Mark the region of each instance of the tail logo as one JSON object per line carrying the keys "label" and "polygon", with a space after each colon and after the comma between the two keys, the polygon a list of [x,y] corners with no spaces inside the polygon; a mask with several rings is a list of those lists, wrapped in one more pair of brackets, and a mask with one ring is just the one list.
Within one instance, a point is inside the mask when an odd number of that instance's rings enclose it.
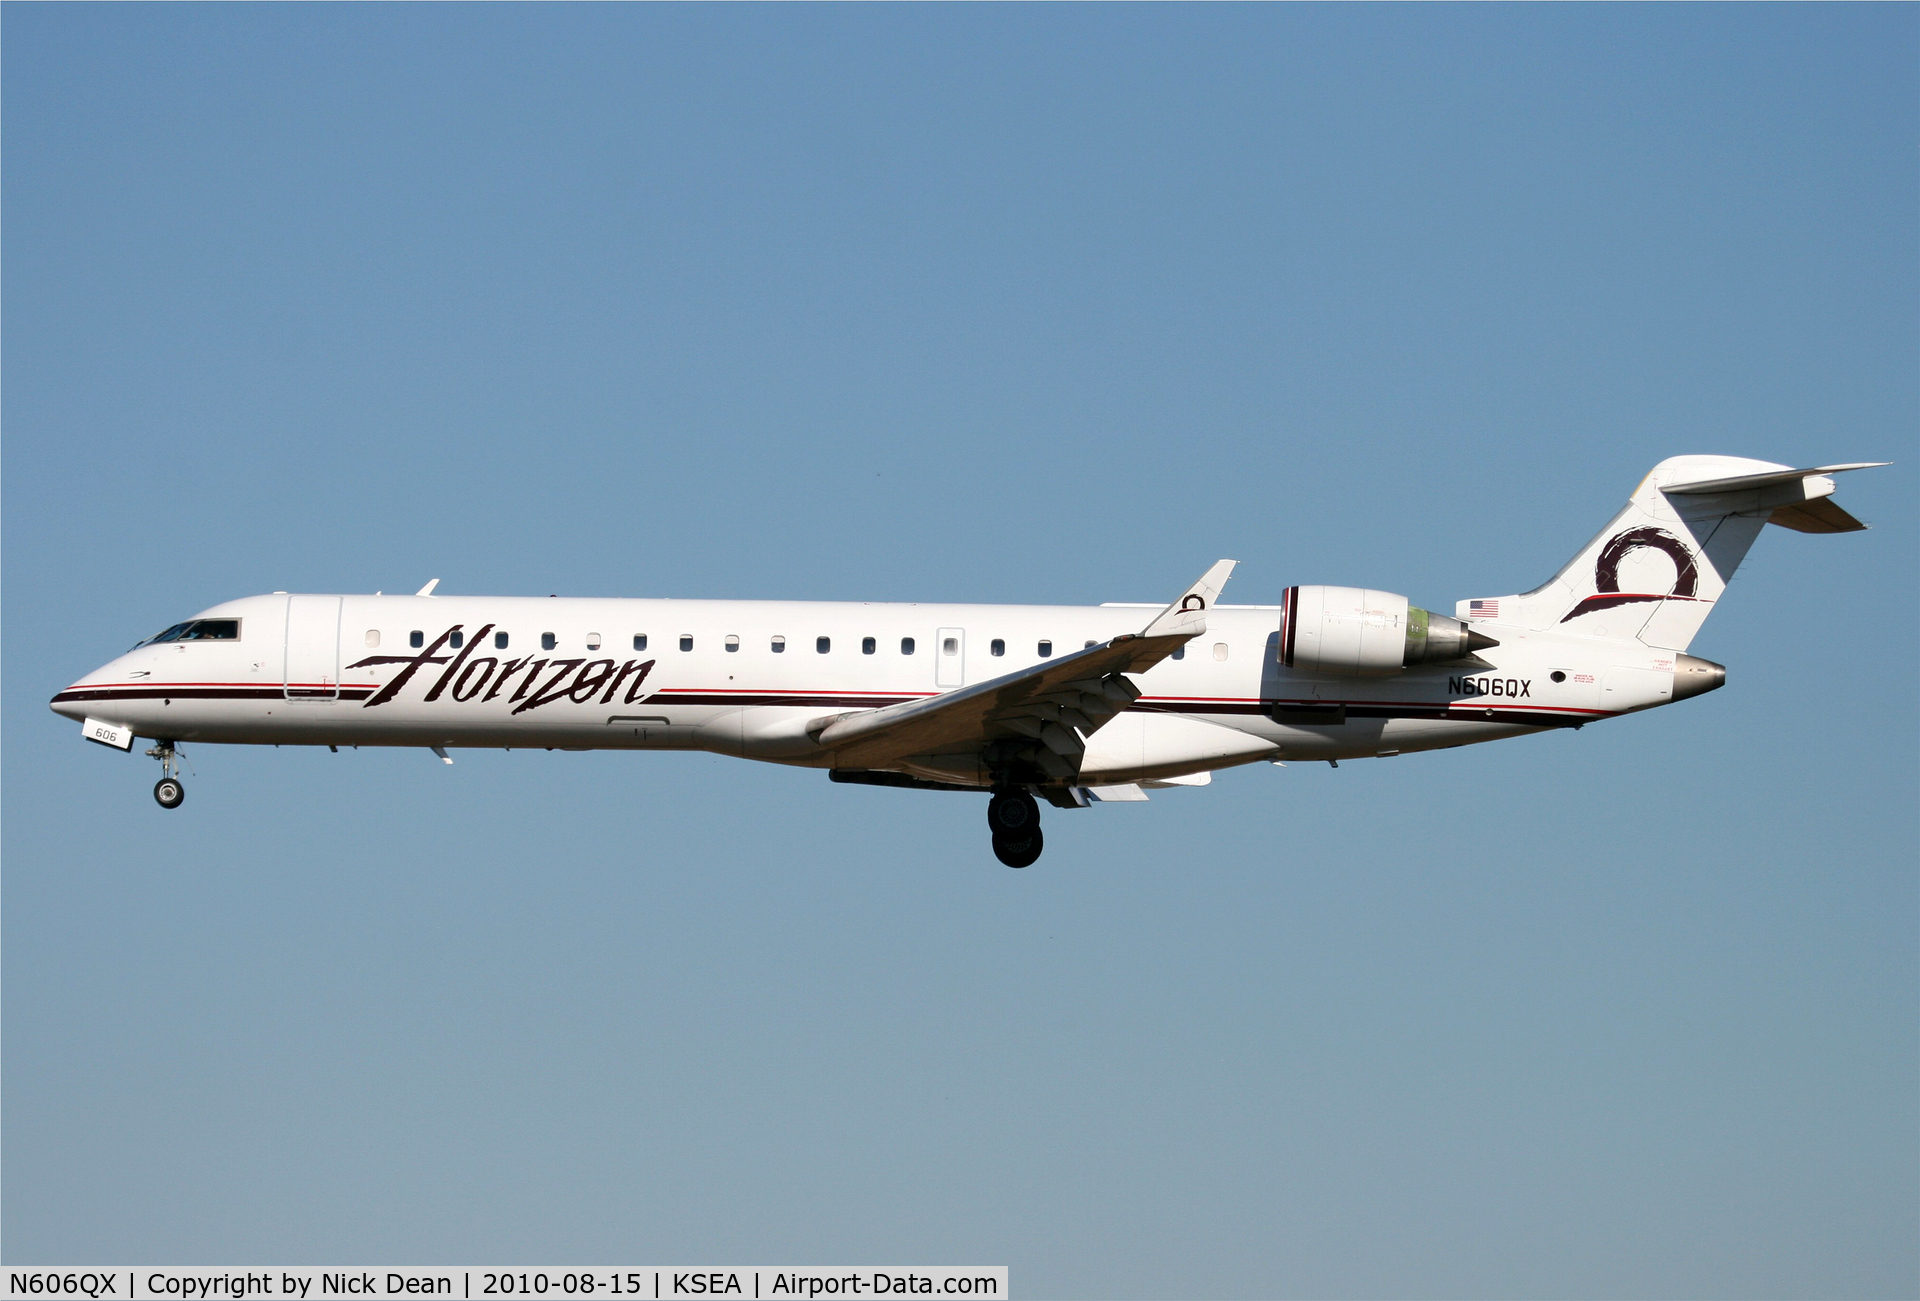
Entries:
{"label": "tail logo", "polygon": [[[1628,530],[1613,537],[1600,552],[1595,565],[1595,594],[1584,598],[1561,619],[1562,623],[1584,614],[1634,603],[1673,600],[1697,600],[1698,573],[1694,555],[1680,539],[1660,528],[1648,526]],[[1618,573],[1621,562],[1631,553],[1642,548],[1650,548],[1663,552],[1673,561],[1676,572],[1671,589],[1665,593],[1621,593]]]}

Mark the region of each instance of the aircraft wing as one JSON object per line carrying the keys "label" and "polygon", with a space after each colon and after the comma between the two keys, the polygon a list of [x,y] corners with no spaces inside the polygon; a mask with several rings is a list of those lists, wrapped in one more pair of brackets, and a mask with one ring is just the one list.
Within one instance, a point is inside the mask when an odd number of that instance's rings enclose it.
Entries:
{"label": "aircraft wing", "polygon": [[821,746],[836,751],[837,767],[878,769],[909,756],[970,752],[1000,740],[1024,748],[1029,762],[1062,781],[1075,773],[1085,738],[1133,702],[1140,692],[1123,674],[1144,672],[1206,629],[1206,614],[1237,562],[1222,559],[1142,630],[1026,669],[934,697],[819,719],[807,730]]}

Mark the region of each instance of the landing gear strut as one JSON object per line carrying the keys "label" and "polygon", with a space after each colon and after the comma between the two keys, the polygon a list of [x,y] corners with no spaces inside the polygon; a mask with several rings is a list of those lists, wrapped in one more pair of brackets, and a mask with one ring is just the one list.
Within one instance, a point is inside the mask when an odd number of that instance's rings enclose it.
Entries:
{"label": "landing gear strut", "polygon": [[999,861],[1012,868],[1026,868],[1040,857],[1044,842],[1040,826],[1038,806],[1032,795],[1023,789],[1002,788],[995,791],[990,801],[988,815],[994,852]]}
{"label": "landing gear strut", "polygon": [[161,807],[168,809],[177,808],[184,800],[184,784],[176,775],[179,756],[173,742],[162,740],[144,753],[162,763],[163,777],[154,787],[154,797]]}

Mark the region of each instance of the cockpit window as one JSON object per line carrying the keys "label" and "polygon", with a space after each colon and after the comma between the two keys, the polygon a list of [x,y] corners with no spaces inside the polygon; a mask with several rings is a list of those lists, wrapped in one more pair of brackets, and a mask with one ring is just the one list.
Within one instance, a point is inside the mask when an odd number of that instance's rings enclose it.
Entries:
{"label": "cockpit window", "polygon": [[175,624],[139,645],[147,645],[171,642],[203,640],[239,640],[239,620],[235,619],[202,619]]}

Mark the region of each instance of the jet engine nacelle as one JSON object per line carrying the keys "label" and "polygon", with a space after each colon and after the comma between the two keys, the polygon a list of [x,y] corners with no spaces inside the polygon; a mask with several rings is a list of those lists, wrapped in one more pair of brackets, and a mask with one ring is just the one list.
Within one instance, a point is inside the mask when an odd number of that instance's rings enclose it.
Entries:
{"label": "jet engine nacelle", "polygon": [[1457,619],[1410,606],[1407,597],[1375,590],[1330,586],[1297,586],[1285,592],[1280,633],[1281,660],[1285,665],[1306,671],[1359,676],[1387,676],[1419,664],[1455,661],[1498,643]]}

